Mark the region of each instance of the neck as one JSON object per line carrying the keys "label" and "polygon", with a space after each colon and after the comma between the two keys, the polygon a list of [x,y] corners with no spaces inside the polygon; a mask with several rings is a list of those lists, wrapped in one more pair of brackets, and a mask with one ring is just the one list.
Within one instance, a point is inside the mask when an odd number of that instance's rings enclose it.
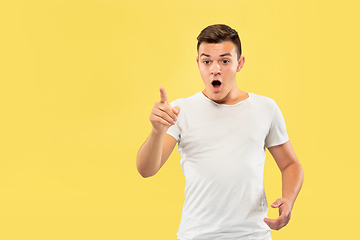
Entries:
{"label": "neck", "polygon": [[204,95],[211,100],[219,104],[233,105],[248,98],[249,97],[248,93],[245,92],[236,87],[236,88],[230,91],[224,98],[216,100],[210,98],[207,94],[205,90],[203,92]]}

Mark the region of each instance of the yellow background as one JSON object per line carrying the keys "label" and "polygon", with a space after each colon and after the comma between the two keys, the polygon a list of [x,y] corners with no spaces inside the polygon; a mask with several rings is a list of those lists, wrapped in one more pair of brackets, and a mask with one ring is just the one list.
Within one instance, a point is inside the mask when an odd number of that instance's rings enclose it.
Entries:
{"label": "yellow background", "polygon": [[[184,1],[57,0],[40,0],[26,1],[13,0],[0,2],[0,226],[0,239],[129,239],[166,240],[175,239],[183,205],[184,179],[179,164],[180,157],[176,150],[156,176],[144,180],[136,171],[135,163],[137,151],[152,129],[148,117],[155,101],[159,101],[159,87],[164,85],[170,101],[192,95],[204,88],[196,64],[196,37],[205,26],[217,23],[228,24],[239,32],[246,60],[244,68],[236,77],[242,90],[267,96],[276,100],[284,115],[291,141],[305,170],[305,182],[295,205],[289,225],[280,231],[271,233],[276,240],[317,239],[354,239],[357,234],[359,211],[359,110],[359,36],[358,1],[332,1],[318,0],[290,1],[249,0],[217,1]],[[281,195],[280,174],[273,159],[268,155],[265,168],[265,186],[269,204]],[[276,217],[277,211],[270,208],[269,217]]]}

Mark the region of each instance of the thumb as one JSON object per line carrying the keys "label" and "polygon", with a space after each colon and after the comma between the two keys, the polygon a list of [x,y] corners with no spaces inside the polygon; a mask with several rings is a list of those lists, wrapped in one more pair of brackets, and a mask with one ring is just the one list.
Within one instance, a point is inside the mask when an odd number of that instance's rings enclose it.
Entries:
{"label": "thumb", "polygon": [[280,207],[282,203],[282,199],[277,199],[273,204],[272,202],[271,207],[274,208],[279,208]]}
{"label": "thumb", "polygon": [[179,106],[174,106],[176,107],[172,108],[172,110],[177,116],[179,114],[180,110],[181,110]]}

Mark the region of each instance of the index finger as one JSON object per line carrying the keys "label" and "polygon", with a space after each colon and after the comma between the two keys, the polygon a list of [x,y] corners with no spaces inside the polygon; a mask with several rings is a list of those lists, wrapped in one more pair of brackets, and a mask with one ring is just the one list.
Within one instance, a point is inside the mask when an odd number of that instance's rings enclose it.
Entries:
{"label": "index finger", "polygon": [[161,99],[161,103],[168,103],[167,95],[165,89],[162,87],[160,87],[160,93]]}

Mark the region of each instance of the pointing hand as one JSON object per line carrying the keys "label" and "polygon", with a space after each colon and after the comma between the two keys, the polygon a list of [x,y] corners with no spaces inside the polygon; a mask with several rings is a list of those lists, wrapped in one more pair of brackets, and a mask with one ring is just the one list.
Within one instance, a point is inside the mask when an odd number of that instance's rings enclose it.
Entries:
{"label": "pointing hand", "polygon": [[160,87],[160,96],[161,98],[160,102],[155,103],[150,116],[150,120],[153,126],[154,131],[158,132],[159,133],[165,133],[170,126],[175,124],[176,120],[177,122],[177,117],[180,111],[180,107],[176,106],[177,107],[172,107],[169,103],[167,97],[166,90],[162,87]]}

